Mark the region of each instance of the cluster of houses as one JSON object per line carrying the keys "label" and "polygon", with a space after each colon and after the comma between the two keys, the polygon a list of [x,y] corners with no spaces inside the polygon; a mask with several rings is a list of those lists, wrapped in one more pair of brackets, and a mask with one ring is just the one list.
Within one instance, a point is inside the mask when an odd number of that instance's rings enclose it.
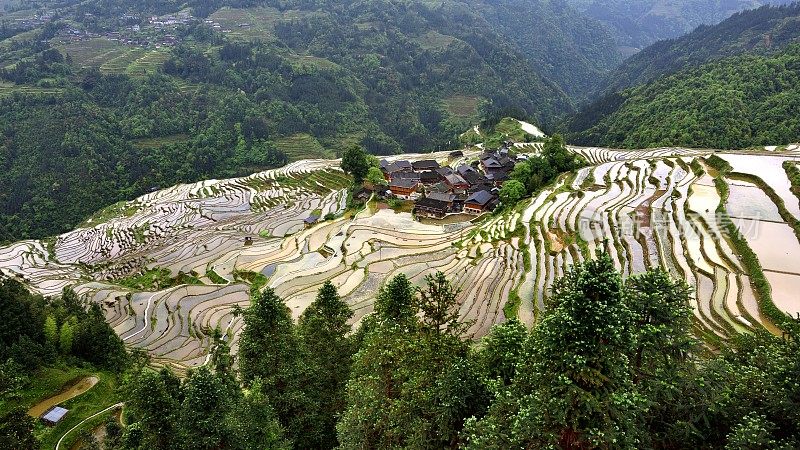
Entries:
{"label": "cluster of houses", "polygon": [[[59,31],[57,35],[61,43],[76,42],[99,38],[104,38],[111,41],[134,47],[149,48],[173,47],[181,43],[177,30],[181,27],[197,22],[196,18],[185,12],[181,12],[174,15],[169,15],[161,17],[151,17],[144,19],[134,15],[122,15],[121,20],[132,24],[114,31],[93,32],[73,26],[69,26]],[[85,16],[92,16],[90,13]]]}
{"label": "cluster of houses", "polygon": [[[509,177],[515,166],[516,161],[506,148],[496,151],[483,153],[479,159],[470,164],[461,164],[455,167],[441,166],[436,160],[423,160],[411,162],[403,160],[390,162],[386,160],[381,160],[381,169],[388,184],[388,194],[399,199],[414,201],[414,214],[418,217],[435,218],[440,219],[450,214],[463,213],[479,215],[495,208],[499,202],[498,195],[499,189]],[[461,152],[454,152],[451,157],[457,158]]]}

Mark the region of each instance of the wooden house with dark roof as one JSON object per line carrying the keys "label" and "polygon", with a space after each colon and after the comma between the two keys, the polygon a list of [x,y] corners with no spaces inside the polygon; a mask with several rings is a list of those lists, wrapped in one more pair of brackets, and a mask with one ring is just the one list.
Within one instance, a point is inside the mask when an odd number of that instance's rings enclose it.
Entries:
{"label": "wooden house with dark roof", "polygon": [[488,191],[484,190],[472,194],[472,195],[465,200],[464,205],[464,212],[470,214],[478,215],[491,210],[498,204],[498,198]]}
{"label": "wooden house with dark roof", "polygon": [[403,178],[403,179],[398,178],[391,181],[389,185],[389,188],[393,195],[401,199],[413,199],[419,196],[417,190],[420,184],[418,179]]}
{"label": "wooden house with dark roof", "polygon": [[422,171],[435,170],[441,167],[440,166],[439,163],[434,160],[422,160],[420,161],[415,161],[411,163],[414,171]]}
{"label": "wooden house with dark roof", "polygon": [[450,210],[450,205],[446,202],[429,197],[424,197],[416,200],[413,212],[418,217],[422,217],[435,218],[439,219],[445,217]]}

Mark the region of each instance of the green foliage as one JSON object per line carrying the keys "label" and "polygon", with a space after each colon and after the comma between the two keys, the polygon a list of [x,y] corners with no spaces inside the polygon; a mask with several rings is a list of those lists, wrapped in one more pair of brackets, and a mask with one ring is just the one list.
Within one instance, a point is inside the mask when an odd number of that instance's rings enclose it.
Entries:
{"label": "green foliage", "polygon": [[[800,14],[800,9],[797,5],[767,6],[730,15],[734,9],[744,9],[768,2],[762,1],[734,4],[739,2],[718,2],[714,4],[685,1],[675,2],[685,12],[672,15],[668,21],[659,21],[651,15],[649,26],[641,31],[661,37],[648,39],[647,44],[665,38],[670,38],[649,46],[626,60],[605,77],[596,88],[596,92],[620,91],[690,67],[701,65],[717,59],[749,52],[763,52],[783,48],[794,40],[795,33],[788,30]],[[620,0],[609,1],[605,0],[599,10],[607,8],[616,10],[620,24],[632,15],[640,20],[659,9],[649,10],[654,0],[648,0],[634,4]],[[691,24],[680,33],[663,29],[671,21],[685,21]],[[715,9],[717,5],[721,8],[731,8],[721,13]],[[721,18],[727,19],[716,25],[708,26]],[[704,24],[692,31],[696,25]],[[700,11],[690,11],[693,7]]]}
{"label": "green foliage", "polygon": [[[180,273],[175,278],[169,269],[159,268],[148,269],[141,273],[127,277],[114,280],[117,284],[138,291],[154,291],[161,290],[183,284],[203,284],[194,274],[188,274]],[[222,284],[228,283],[223,280]]]}
{"label": "green foliage", "polygon": [[370,167],[366,157],[366,154],[362,148],[358,146],[353,146],[345,151],[342,157],[341,167],[344,172],[353,177],[353,179],[356,184],[360,184],[368,174]]}
{"label": "green foliage", "polygon": [[268,280],[266,276],[259,272],[239,270],[234,270],[233,274],[234,280],[241,280],[250,284],[250,294],[252,298],[258,295],[263,287],[267,284]]}
{"label": "green foliage", "polygon": [[229,384],[225,382],[224,377],[213,373],[208,367],[204,366],[191,372],[182,387],[183,400],[178,413],[179,436],[182,440],[182,447],[210,450],[229,447],[233,437],[225,419],[236,397]]}
{"label": "green foliage", "polygon": [[70,320],[65,321],[61,326],[59,334],[59,350],[64,354],[68,354],[72,352],[75,329],[76,320],[73,316]]}
{"label": "green foliage", "polygon": [[304,396],[310,400],[296,422],[300,428],[288,431],[295,437],[294,442],[298,448],[333,448],[337,446],[336,431],[336,420],[345,409],[345,387],[349,376],[352,357],[355,351],[352,341],[348,338],[351,328],[348,322],[353,314],[347,304],[341,300],[333,284],[329,280],[319,290],[316,298],[300,317],[297,329],[302,345],[303,365],[305,369],[302,385]]}
{"label": "green foliage", "polygon": [[527,195],[527,190],[525,185],[520,181],[516,179],[513,179],[503,184],[500,190],[499,195],[501,201],[504,207],[513,207],[520,200]]}
{"label": "green foliage", "polygon": [[436,335],[446,334],[457,336],[465,331],[465,325],[459,321],[458,305],[457,300],[461,289],[454,287],[442,272],[437,272],[425,276],[425,287],[418,290],[418,295],[416,303],[416,307],[422,315],[420,326],[423,332]]}
{"label": "green foliage", "polygon": [[167,448],[188,449],[203,448],[210,449],[225,448],[251,450],[267,448],[284,449],[292,448],[283,437],[283,431],[259,379],[253,380],[249,389],[243,392],[233,378],[229,367],[217,365],[215,371],[206,366],[191,371],[183,382],[164,368],[158,373],[146,368],[137,370],[130,375],[124,386],[127,399],[125,413],[127,424],[120,440],[120,448]]}
{"label": "green foliage", "polygon": [[783,167],[790,181],[791,185],[791,189],[794,194],[800,199],[800,170],[797,163],[792,161],[786,161],[783,163]]}
{"label": "green foliage", "polygon": [[[760,312],[776,325],[781,326],[787,319],[786,314],[776,307],[772,299],[772,288],[764,273],[758,257],[749,245],[745,237],[741,233],[732,220],[728,219],[721,222],[727,238],[738,255],[749,277],[757,296]],[[721,197],[721,200],[716,212],[723,217],[727,217],[725,207],[729,193],[728,183],[721,177],[717,177],[714,182]],[[774,192],[759,179],[751,179],[767,193]],[[778,199],[777,204],[782,204],[782,200]]]}
{"label": "green foliage", "polygon": [[718,171],[720,175],[724,175],[730,173],[732,170],[732,166],[724,159],[715,154],[714,153],[704,160],[709,166]]}
{"label": "green foliage", "polygon": [[34,425],[34,421],[23,408],[18,408],[3,415],[0,419],[0,447],[9,449],[32,450],[40,448],[39,443],[33,433]]}
{"label": "green foliage", "polygon": [[287,427],[302,415],[303,402],[297,400],[301,389],[301,354],[296,351],[300,344],[289,309],[271,288],[265,288],[259,296],[252,299],[251,306],[242,312],[245,326],[239,341],[239,372],[245,386],[249,386],[258,379],[269,399],[282,426]]}
{"label": "green foliage", "polygon": [[215,284],[226,284],[230,283],[226,279],[222,277],[213,270],[210,270],[206,272],[206,276]]}
{"label": "green foliage", "polygon": [[428,278],[426,287],[418,292],[401,274],[386,283],[379,296],[380,310],[376,304],[376,321],[371,322],[353,364],[353,369],[347,389],[347,408],[337,426],[340,447],[345,449],[364,448],[456,448],[459,443],[459,433],[467,416],[481,414],[488,400],[488,392],[480,379],[480,369],[469,357],[469,346],[455,332],[461,329],[450,309],[444,313],[443,305],[451,305],[455,289],[439,274]]}
{"label": "green foliage", "polygon": [[705,174],[705,170],[699,160],[695,158],[691,161],[689,165],[693,173],[696,177],[700,177],[704,175]]}
{"label": "green foliage", "polygon": [[[497,27],[499,32],[520,48],[522,52],[536,67],[541,68],[543,75],[554,82],[578,103],[586,97],[598,80],[621,61],[618,47],[607,27],[591,17],[591,11],[581,15],[583,8],[568,1],[560,3],[546,2],[533,2],[522,0],[503,0],[494,2],[482,2],[481,6],[491,13],[485,15],[489,23]],[[591,8],[596,11],[604,7]]]}
{"label": "green foliage", "polygon": [[800,46],[793,45],[777,53],[765,55],[744,55],[707,63],[617,94],[618,98],[607,108],[596,107],[598,114],[574,127],[570,139],[578,143],[616,147],[637,148],[668,146],[684,146],[728,149],[793,142],[800,131],[800,120],[790,109],[798,102],[800,79],[796,68],[800,61]]}
{"label": "green foliage", "polygon": [[231,435],[232,443],[231,447],[244,450],[259,450],[263,449],[290,450],[292,447],[290,442],[284,438],[284,434],[271,405],[267,394],[264,390],[260,380],[255,380],[240,400],[232,409],[226,420]]}
{"label": "green foliage", "polygon": [[[504,117],[499,122],[495,123],[490,119],[481,124],[488,129],[482,130],[482,135],[477,136],[477,140],[484,143],[486,147],[492,149],[500,148],[504,142],[533,142],[540,139],[525,132],[517,119],[510,117]],[[462,140],[466,143],[475,143],[474,129],[469,134],[465,134]]]}
{"label": "green foliage", "polygon": [[567,149],[562,136],[557,134],[546,140],[541,154],[534,156],[523,162],[516,165],[511,175],[512,180],[518,181],[524,185],[528,195],[532,195],[554,180],[560,173],[575,170],[584,164],[583,160]]}
{"label": "green foliage", "polygon": [[379,168],[375,167],[370,167],[365,178],[365,180],[372,184],[376,186],[382,185],[386,185],[387,183],[384,177],[383,173]]}
{"label": "green foliage", "polygon": [[597,259],[575,267],[555,282],[545,315],[528,337],[524,326],[514,321],[494,329],[486,339],[480,354],[490,379],[498,380],[494,401],[486,417],[468,423],[469,448],[548,447],[630,447],[643,444],[650,436],[645,430],[656,432],[661,423],[658,416],[648,414],[650,409],[678,395],[681,375],[692,367],[689,357],[695,341],[690,336],[689,288],[682,282],[674,282],[661,270],[630,278],[623,284],[608,254],[599,254]]}
{"label": "green foliage", "polygon": [[[286,160],[275,150],[257,139],[240,141],[233,131],[235,124],[245,122],[247,116],[256,114],[253,105],[246,106],[222,92],[184,92],[169,78],[161,76],[137,79],[88,73],[65,95],[56,97],[24,96],[0,99],[0,126],[10,138],[0,144],[0,162],[6,170],[1,191],[15,194],[0,196],[1,228],[6,231],[1,239],[15,239],[53,235],[66,231],[80,223],[96,209],[147,192],[153,188],[206,178],[231,176],[283,164]],[[152,149],[140,149],[131,145],[129,141],[145,136],[160,136],[186,132],[196,130],[188,141],[168,144]],[[192,115],[194,102],[219,106],[209,107],[209,115]]]}
{"label": "green foliage", "polygon": [[59,332],[58,325],[56,319],[53,315],[48,315],[44,325],[44,330],[46,341],[54,348],[58,347],[59,341]]}
{"label": "green foliage", "polygon": [[767,420],[766,416],[755,413],[750,413],[742,419],[742,420],[727,437],[726,450],[740,450],[771,449],[777,448],[777,443],[774,438],[772,432],[775,428],[775,424]]}
{"label": "green foliage", "polygon": [[159,373],[148,369],[142,369],[129,376],[123,387],[126,403],[126,415],[130,424],[135,424],[135,427],[129,427],[123,440],[127,440],[133,448],[142,446],[157,449],[169,449],[179,446],[178,431],[178,424],[179,406],[183,399],[183,394],[180,389],[181,381],[167,369],[162,369]]}
{"label": "green foliage", "polygon": [[517,318],[513,318],[504,323],[493,327],[491,331],[481,342],[482,346],[476,355],[486,373],[487,378],[491,380],[499,380],[504,387],[510,385],[515,376],[517,368],[522,361],[524,344],[528,336],[528,332],[525,326]]}
{"label": "green foliage", "polygon": [[409,279],[405,275],[401,274],[394,277],[381,287],[376,298],[375,307],[375,313],[380,320],[391,322],[401,323],[409,320],[413,317],[414,295],[414,289]]}

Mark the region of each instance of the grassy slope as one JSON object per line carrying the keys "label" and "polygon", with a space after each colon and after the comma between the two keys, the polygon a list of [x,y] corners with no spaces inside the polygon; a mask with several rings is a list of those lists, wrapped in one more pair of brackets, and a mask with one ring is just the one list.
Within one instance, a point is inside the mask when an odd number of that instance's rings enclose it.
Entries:
{"label": "grassy slope", "polygon": [[322,159],[333,158],[336,156],[331,151],[327,150],[313,137],[307,134],[301,133],[277,140],[275,144],[277,148],[286,154],[290,161],[295,161],[303,159],[313,159],[318,158]]}
{"label": "grassy slope", "polygon": [[69,412],[62,421],[56,427],[47,427],[40,423],[37,424],[34,432],[41,442],[43,448],[53,448],[58,440],[64,433],[84,419],[105,408],[120,401],[120,396],[117,390],[119,382],[117,375],[109,372],[99,371],[90,367],[67,367],[60,367],[42,368],[30,381],[30,386],[23,391],[21,397],[0,403],[0,414],[4,414],[13,408],[20,407],[27,409],[73,385],[79,379],[93,375],[99,378],[98,383],[88,391],[62,404]]}

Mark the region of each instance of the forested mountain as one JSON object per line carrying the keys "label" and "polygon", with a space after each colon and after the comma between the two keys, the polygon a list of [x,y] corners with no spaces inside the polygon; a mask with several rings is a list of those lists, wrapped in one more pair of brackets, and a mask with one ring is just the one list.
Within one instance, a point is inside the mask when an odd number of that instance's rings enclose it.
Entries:
{"label": "forested mountain", "polygon": [[796,65],[797,47],[792,44],[800,41],[800,4],[779,6],[767,6],[739,13],[715,26],[702,27],[681,38],[659,42],[630,58],[610,74],[598,88],[603,92],[599,98],[566,120],[565,129],[571,141],[582,144],[639,147],[666,145],[680,145],[696,147],[731,148],[794,142],[798,139],[798,130],[790,104],[797,100]]}
{"label": "forested mountain", "polygon": [[796,112],[800,101],[800,45],[794,43],[784,51],[768,55],[744,55],[721,60],[661,78],[648,84],[617,93],[594,105],[597,109],[586,112],[571,123],[578,130],[571,135],[572,141],[581,144],[636,148],[664,146],[683,146],[713,148],[740,148],[759,145],[778,145],[796,142],[800,133],[800,115]]}
{"label": "forested mountain", "polygon": [[591,92],[596,81],[620,63],[621,57],[615,46],[611,33],[596,21],[581,14],[561,1],[494,0],[473,2],[475,8],[496,31],[517,45],[526,57],[540,73],[557,83],[571,98],[581,101]]}
{"label": "forested mountain", "polygon": [[761,6],[767,4],[788,4],[792,0],[717,0],[713,1],[697,0],[565,0],[571,5],[593,18],[606,24],[613,32],[619,45],[625,53],[630,54],[657,41],[676,37],[689,32],[699,25],[713,25],[725,19],[736,12]]}
{"label": "forested mountain", "polygon": [[779,50],[794,42],[800,42],[800,4],[795,3],[791,5],[775,6],[766,6],[738,13],[714,26],[700,26],[692,32],[678,38],[658,42],[648,47],[639,53],[627,59],[607,76],[603,83],[595,87],[600,92],[617,91],[653,80],[664,74],[668,74],[717,59],[747,52],[766,52]]}

